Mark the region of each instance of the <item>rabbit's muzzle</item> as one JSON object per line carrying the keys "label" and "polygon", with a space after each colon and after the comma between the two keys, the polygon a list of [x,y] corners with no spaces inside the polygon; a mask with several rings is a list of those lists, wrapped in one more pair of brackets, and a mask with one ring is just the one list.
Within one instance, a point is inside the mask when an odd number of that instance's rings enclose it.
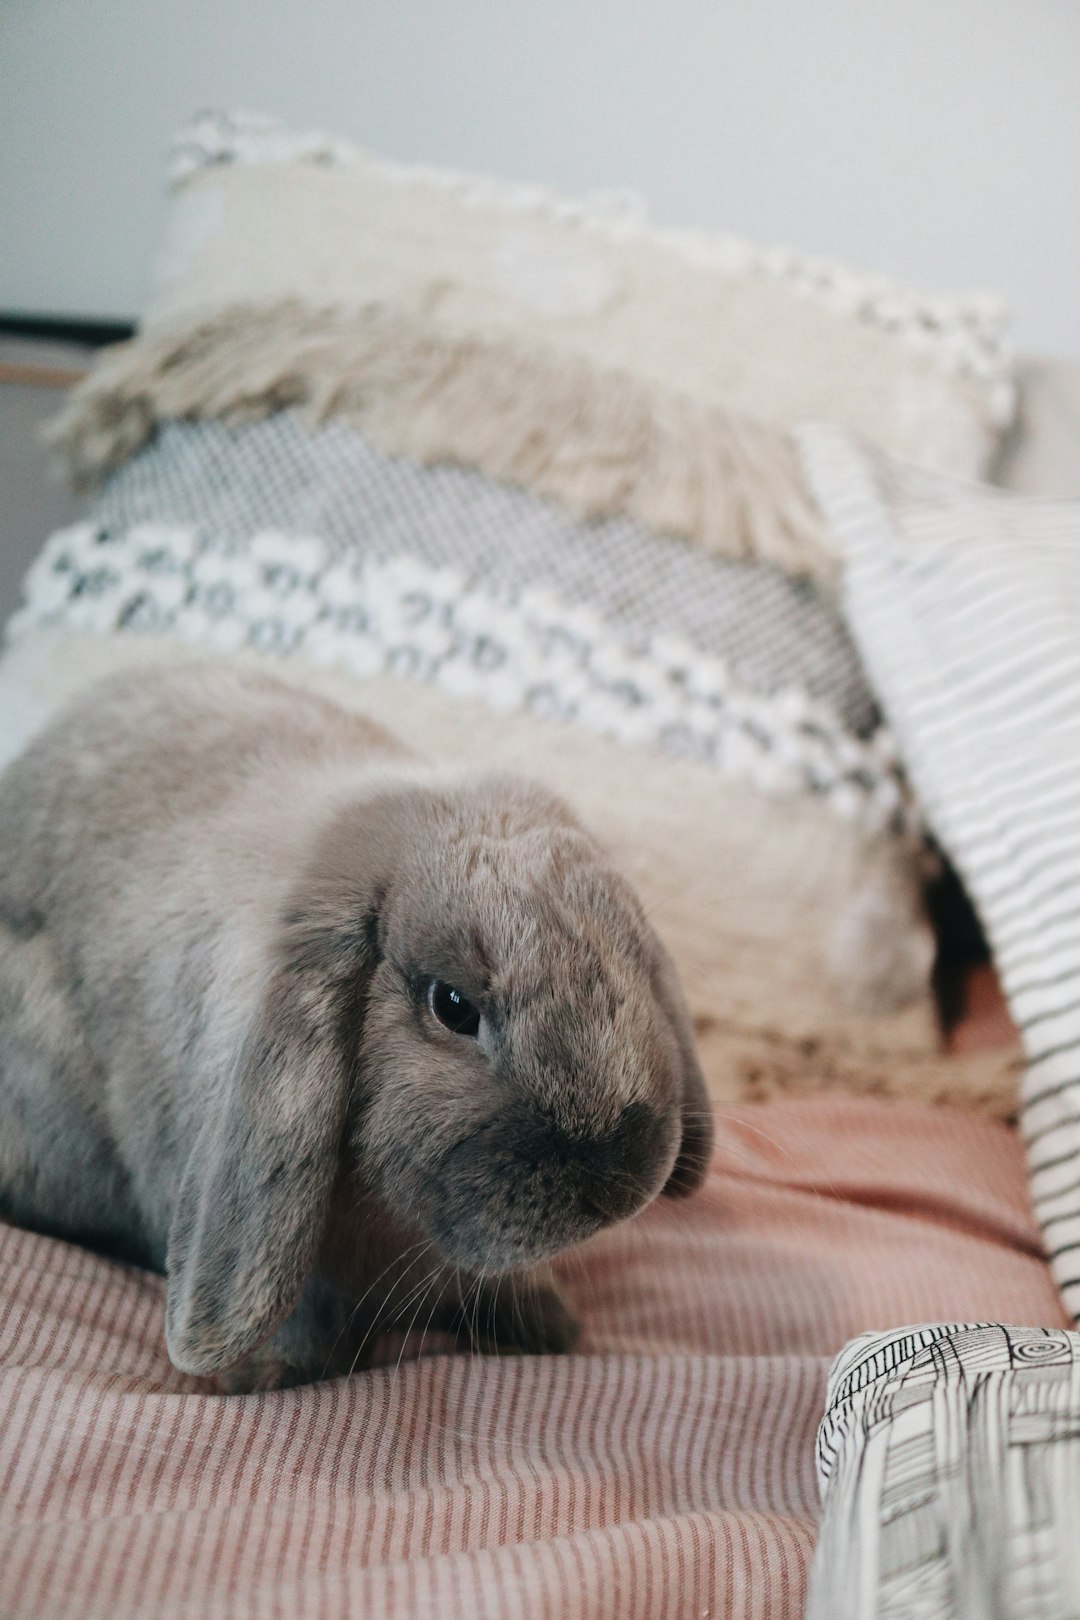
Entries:
{"label": "rabbit's muzzle", "polygon": [[536,1263],[637,1212],[661,1189],[671,1169],[677,1145],[678,1123],[640,1101],[626,1105],[613,1125],[601,1132],[573,1134],[532,1107],[485,1123],[457,1142],[445,1155],[433,1180],[429,1232],[448,1261],[469,1269],[493,1272]]}

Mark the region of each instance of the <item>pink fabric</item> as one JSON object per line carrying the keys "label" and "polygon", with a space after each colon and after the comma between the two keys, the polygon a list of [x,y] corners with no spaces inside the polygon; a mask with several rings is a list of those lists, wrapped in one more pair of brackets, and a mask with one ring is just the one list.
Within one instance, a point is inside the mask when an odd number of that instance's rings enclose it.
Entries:
{"label": "pink fabric", "polygon": [[163,1351],[161,1281],[41,1237],[0,1227],[0,1612],[12,1620],[183,1617],[532,1617],[547,1620],[721,1616],[792,1620],[801,1613],[818,1506],[811,1453],[829,1359],[848,1337],[866,1329],[941,1318],[1067,1326],[1037,1246],[1017,1140],[1005,1127],[962,1114],[855,1100],[814,1099],[740,1108],[721,1119],[715,1166],[705,1193],[685,1206],[664,1202],[572,1260],[565,1274],[590,1327],[584,1352],[565,1359],[435,1357],[300,1390],[225,1400],[172,1370]]}

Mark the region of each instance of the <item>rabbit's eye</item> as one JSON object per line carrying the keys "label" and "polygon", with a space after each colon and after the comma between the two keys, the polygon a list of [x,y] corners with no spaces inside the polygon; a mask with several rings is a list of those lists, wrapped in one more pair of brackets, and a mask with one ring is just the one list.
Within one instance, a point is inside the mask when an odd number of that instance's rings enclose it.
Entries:
{"label": "rabbit's eye", "polygon": [[432,980],[428,994],[428,1001],[430,1009],[437,1020],[453,1033],[475,1038],[479,1031],[481,1014],[475,1005],[470,1002],[453,986],[443,981]]}

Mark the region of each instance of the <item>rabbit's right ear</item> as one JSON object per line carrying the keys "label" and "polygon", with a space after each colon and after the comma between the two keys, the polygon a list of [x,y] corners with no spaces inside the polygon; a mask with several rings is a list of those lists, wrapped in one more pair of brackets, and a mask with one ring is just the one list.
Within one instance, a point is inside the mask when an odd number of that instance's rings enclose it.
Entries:
{"label": "rabbit's right ear", "polygon": [[167,1260],[166,1338],[171,1361],[187,1373],[214,1374],[234,1365],[268,1338],[293,1307],[316,1258],[336,1177],[359,1036],[358,1017],[375,954],[375,919],[332,919],[297,913],[289,919],[281,953],[240,1049],[221,1077],[183,1174],[171,1224]]}
{"label": "rabbit's right ear", "polygon": [[691,1016],[675,965],[667,951],[661,945],[657,979],[658,996],[673,1029],[680,1056],[682,1089],[681,1106],[682,1132],[680,1146],[674,1167],[662,1192],[669,1197],[685,1197],[701,1185],[707,1174],[712,1155],[714,1135],[712,1104],[696,1050]]}

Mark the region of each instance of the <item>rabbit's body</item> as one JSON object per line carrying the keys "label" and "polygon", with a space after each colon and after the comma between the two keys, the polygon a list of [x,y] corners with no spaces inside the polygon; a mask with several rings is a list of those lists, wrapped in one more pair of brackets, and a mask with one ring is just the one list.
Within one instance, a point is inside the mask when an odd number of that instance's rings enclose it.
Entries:
{"label": "rabbit's body", "polygon": [[[295,878],[297,843],[310,838],[325,807],[331,739],[312,749],[312,728],[349,729],[354,755],[394,758],[391,740],[330,708],[267,689],[187,676],[178,700],[171,681],[110,682],[98,703],[83,705],[0,778],[0,1008],[2,1141],[22,1109],[41,1114],[31,1138],[41,1159],[21,1189],[6,1176],[1,1197],[14,1215],[85,1236],[100,1219],[104,1239],[119,1222],[124,1243],[149,1263],[163,1270],[176,1184],[206,1103],[200,1077],[218,1072],[257,989],[273,919]],[[31,1070],[26,1060],[45,1040],[50,1054]],[[103,1204],[98,1174],[108,1166],[112,1194]]]}
{"label": "rabbit's body", "polygon": [[[698,1178],[708,1145],[704,1095],[674,974],[629,891],[557,799],[521,780],[427,767],[371,723],[262,675],[206,666],[109,680],[69,710],[0,777],[0,1212],[19,1223],[95,1243],[167,1272],[169,1352],[181,1367],[223,1375],[237,1387],[316,1375],[397,1316],[459,1325],[471,1289],[493,1334],[553,1349],[568,1341],[570,1321],[549,1289],[519,1285],[503,1315],[480,1275],[514,1275],[645,1202],[667,1181],[678,1191]],[[445,1024],[450,1004],[468,1009],[476,1030]]]}

